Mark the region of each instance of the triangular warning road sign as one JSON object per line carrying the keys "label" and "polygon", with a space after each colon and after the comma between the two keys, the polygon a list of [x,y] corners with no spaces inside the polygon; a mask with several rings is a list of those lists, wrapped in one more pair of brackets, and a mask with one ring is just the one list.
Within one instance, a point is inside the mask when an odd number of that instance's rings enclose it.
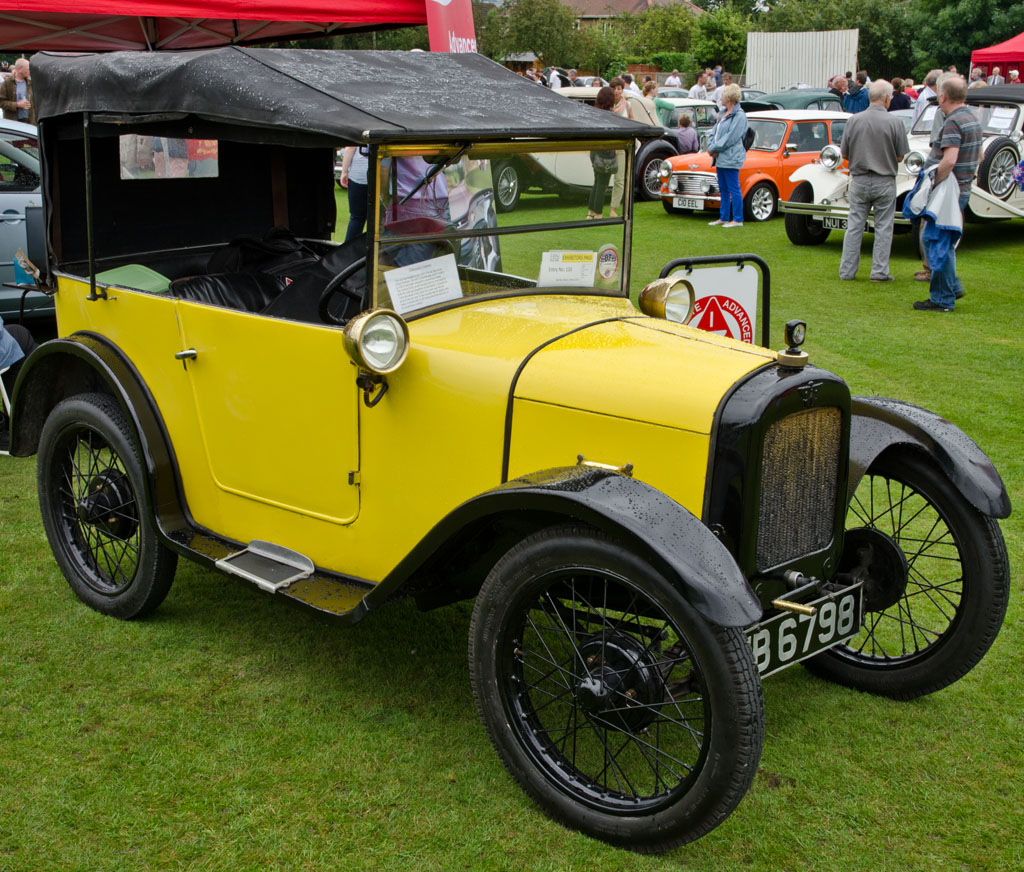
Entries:
{"label": "triangular warning road sign", "polygon": [[710,297],[706,299],[706,306],[699,316],[698,321],[694,324],[698,329],[724,336],[732,336],[727,320],[716,297]]}

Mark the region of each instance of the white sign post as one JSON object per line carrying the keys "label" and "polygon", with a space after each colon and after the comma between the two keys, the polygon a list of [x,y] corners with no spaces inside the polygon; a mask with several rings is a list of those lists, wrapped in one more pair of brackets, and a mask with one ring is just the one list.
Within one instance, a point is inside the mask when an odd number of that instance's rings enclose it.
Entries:
{"label": "white sign post", "polygon": [[694,269],[688,274],[685,269],[672,274],[687,278],[694,288],[696,301],[694,313],[689,324],[694,327],[749,343],[753,343],[755,334],[759,277],[759,271],[753,264],[743,264],[742,267],[726,266]]}

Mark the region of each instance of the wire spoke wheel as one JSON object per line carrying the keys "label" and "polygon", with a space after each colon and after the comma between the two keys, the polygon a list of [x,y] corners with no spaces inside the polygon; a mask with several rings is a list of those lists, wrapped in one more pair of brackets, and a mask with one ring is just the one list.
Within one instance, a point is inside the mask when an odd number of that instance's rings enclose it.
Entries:
{"label": "wire spoke wheel", "polygon": [[511,644],[503,646],[503,695],[513,707],[513,726],[539,766],[561,780],[568,776],[567,789],[582,802],[601,808],[637,811],[659,807],[683,788],[705,759],[712,717],[706,703],[706,679],[689,652],[686,638],[664,611],[622,577],[580,569],[549,573],[535,596],[523,603],[509,631]]}
{"label": "wire spoke wheel", "polygon": [[61,401],[49,415],[40,436],[37,482],[43,522],[54,556],[73,590],[86,603],[101,612],[123,618],[139,617],[156,607],[168,593],[176,565],[176,556],[158,541],[153,522],[146,511],[144,480],[140,459],[124,414],[110,396],[86,393]]}
{"label": "wire spoke wheel", "polygon": [[898,577],[890,570],[882,591],[870,595],[865,587],[865,619],[858,635],[805,663],[812,672],[855,688],[898,698],[911,698],[938,690],[959,679],[975,666],[993,642],[1001,626],[1008,599],[1008,569],[1005,546],[996,522],[977,511],[945,476],[918,455],[892,455],[873,464],[852,495],[847,517],[848,538],[869,530],[881,534],[903,553]]}
{"label": "wire spoke wheel", "polygon": [[478,597],[470,630],[470,666],[477,705],[486,729],[505,766],[524,789],[556,820],[606,841],[641,852],[661,851],[698,838],[719,824],[739,803],[753,779],[763,740],[763,700],[757,669],[742,631],[708,624],[669,582],[634,552],[598,531],[572,526],[541,530],[516,545],[493,567]]}
{"label": "wire spoke wheel", "polygon": [[88,426],[65,431],[56,451],[62,456],[60,474],[62,482],[59,492],[60,513],[64,536],[75,546],[73,552],[79,559],[83,580],[101,595],[115,593],[131,583],[138,569],[140,554],[140,539],[137,498],[123,463],[101,434]]}

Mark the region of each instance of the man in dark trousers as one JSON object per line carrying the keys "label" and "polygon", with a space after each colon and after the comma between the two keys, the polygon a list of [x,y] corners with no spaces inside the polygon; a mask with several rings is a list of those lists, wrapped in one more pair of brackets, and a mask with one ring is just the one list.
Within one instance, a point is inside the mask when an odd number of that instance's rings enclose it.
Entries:
{"label": "man in dark trousers", "polygon": [[841,279],[848,280],[855,278],[859,264],[862,235],[870,211],[874,211],[874,237],[870,278],[873,282],[888,282],[894,280],[888,271],[893,228],[896,193],[895,178],[899,163],[910,150],[902,120],[887,113],[894,89],[887,80],[877,79],[868,86],[869,104],[866,110],[854,116],[848,122],[842,138],[842,155],[849,160],[850,184],[848,197],[850,206],[839,273]]}

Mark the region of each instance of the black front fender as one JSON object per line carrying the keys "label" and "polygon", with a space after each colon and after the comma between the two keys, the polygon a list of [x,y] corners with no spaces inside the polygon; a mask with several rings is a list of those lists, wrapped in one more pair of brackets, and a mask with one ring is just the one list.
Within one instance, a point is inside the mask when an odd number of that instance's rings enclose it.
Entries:
{"label": "black front fender", "polygon": [[417,572],[464,533],[488,518],[542,518],[545,524],[576,520],[618,536],[648,558],[680,591],[687,601],[711,622],[723,626],[746,627],[761,618],[762,606],[729,551],[695,515],[650,485],[613,472],[582,467],[568,467],[543,471],[507,482],[460,505],[437,525],[367,597],[367,606],[371,609],[396,596]]}
{"label": "black front fender", "polygon": [[1001,477],[988,457],[966,434],[953,424],[932,412],[905,402],[886,398],[852,397],[852,417],[850,456],[849,497],[853,495],[861,478],[874,460],[893,446],[906,446],[922,451],[934,460],[967,501],[982,513],[994,518],[1007,518],[1011,511],[1010,501]]}

